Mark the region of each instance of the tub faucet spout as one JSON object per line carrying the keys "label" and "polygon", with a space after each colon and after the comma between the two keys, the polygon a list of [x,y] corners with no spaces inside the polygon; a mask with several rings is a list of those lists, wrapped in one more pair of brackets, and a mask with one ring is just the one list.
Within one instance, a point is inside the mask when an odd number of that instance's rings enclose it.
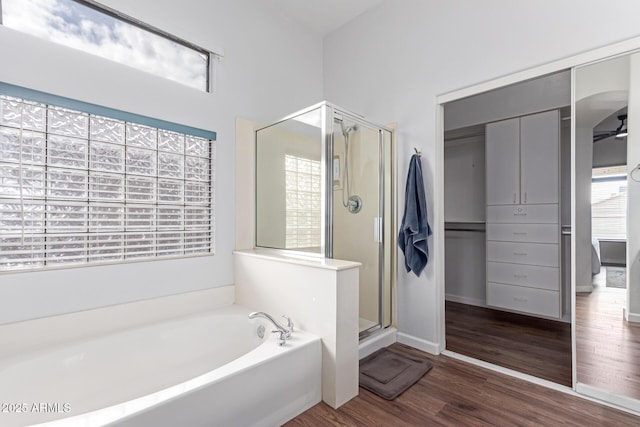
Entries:
{"label": "tub faucet spout", "polygon": [[284,326],[277,321],[271,316],[264,312],[253,312],[249,314],[249,319],[260,318],[264,318],[272,322],[276,329],[271,332],[278,333],[278,343],[281,347],[285,344],[286,340],[290,338],[294,330],[294,325],[290,318],[286,316],[282,316],[287,320],[287,324],[288,325]]}

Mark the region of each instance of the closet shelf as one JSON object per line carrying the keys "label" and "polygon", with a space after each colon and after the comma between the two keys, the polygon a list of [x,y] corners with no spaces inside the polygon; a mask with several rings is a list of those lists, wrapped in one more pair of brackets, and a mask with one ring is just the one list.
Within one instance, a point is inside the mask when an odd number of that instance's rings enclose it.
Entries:
{"label": "closet shelf", "polygon": [[476,232],[485,232],[486,225],[484,221],[454,221],[456,222],[450,221],[452,222],[445,222],[445,231],[453,231]]}

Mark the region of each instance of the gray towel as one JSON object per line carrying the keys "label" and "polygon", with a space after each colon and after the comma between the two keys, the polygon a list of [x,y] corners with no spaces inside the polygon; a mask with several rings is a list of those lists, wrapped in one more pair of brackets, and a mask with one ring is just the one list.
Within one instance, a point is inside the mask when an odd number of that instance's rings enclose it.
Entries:
{"label": "gray towel", "polygon": [[429,254],[427,238],[432,234],[431,229],[428,223],[423,178],[421,168],[420,155],[414,154],[411,159],[408,174],[405,192],[405,209],[398,237],[398,245],[403,252],[405,257],[405,266],[407,272],[413,271],[419,277],[428,262]]}

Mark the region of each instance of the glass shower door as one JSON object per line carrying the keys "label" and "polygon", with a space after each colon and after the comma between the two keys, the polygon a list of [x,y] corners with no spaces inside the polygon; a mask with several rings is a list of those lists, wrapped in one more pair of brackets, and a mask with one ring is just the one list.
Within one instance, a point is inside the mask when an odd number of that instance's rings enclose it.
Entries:
{"label": "glass shower door", "polygon": [[360,334],[380,328],[383,321],[381,311],[381,284],[383,256],[383,207],[381,170],[382,154],[380,129],[342,116],[335,119],[333,125],[332,167],[333,183],[333,253],[332,258],[356,261],[362,263],[360,271],[359,300]]}
{"label": "glass shower door", "polygon": [[294,114],[256,131],[256,246],[285,252],[291,256],[324,257],[360,262],[359,297],[360,338],[374,331],[391,325],[391,295],[396,249],[395,239],[394,158],[392,134],[390,130],[366,121],[360,116],[341,110],[330,104],[324,102]]}

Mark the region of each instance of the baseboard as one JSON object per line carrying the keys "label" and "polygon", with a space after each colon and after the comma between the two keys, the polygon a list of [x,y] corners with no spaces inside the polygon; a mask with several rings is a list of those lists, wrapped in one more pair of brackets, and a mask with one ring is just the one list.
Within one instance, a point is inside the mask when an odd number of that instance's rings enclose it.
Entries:
{"label": "baseboard", "polygon": [[603,389],[580,383],[576,383],[576,391],[580,394],[596,399],[601,403],[603,402],[633,413],[636,415],[640,412],[640,400],[635,399],[625,396],[615,394]]}
{"label": "baseboard", "polygon": [[366,338],[359,343],[359,360],[382,348],[389,346],[397,341],[397,332],[396,328],[390,327],[376,332]]}
{"label": "baseboard", "polygon": [[576,285],[576,293],[580,293],[587,292],[589,293],[593,291],[593,285]]}
{"label": "baseboard", "polygon": [[426,352],[431,354],[436,355],[440,353],[440,346],[436,343],[419,338],[402,332],[397,332],[397,342],[401,343]]}
{"label": "baseboard", "polygon": [[627,322],[636,323],[640,323],[640,314],[636,313],[631,313],[627,311],[626,307],[624,308],[623,309],[624,317]]}
{"label": "baseboard", "polygon": [[459,303],[486,308],[487,306],[485,300],[481,299],[473,298],[462,296],[451,294],[445,294],[445,300],[448,301]]}

